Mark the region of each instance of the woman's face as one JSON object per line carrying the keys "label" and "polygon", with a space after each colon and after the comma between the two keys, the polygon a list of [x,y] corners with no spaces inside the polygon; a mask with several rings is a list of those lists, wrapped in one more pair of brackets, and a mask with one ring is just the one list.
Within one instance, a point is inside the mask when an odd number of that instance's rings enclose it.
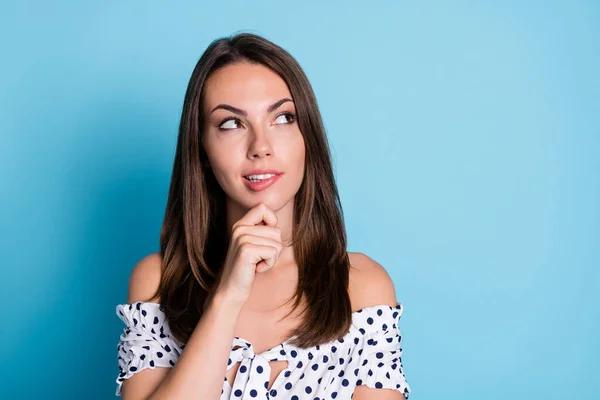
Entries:
{"label": "woman's face", "polygon": [[[248,209],[263,202],[276,212],[294,198],[302,182],[304,174],[305,152],[304,140],[297,123],[295,106],[286,83],[280,76],[262,64],[239,63],[222,68],[212,74],[205,83],[203,100],[204,124],[203,146],[216,179],[230,200]],[[267,188],[262,190],[252,189],[245,177],[257,169],[272,169],[282,174]]]}

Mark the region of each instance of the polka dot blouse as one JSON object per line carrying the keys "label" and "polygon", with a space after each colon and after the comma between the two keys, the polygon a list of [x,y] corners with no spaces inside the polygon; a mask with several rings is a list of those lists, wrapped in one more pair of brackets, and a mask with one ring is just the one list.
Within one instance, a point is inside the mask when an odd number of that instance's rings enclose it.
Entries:
{"label": "polka dot blouse", "polygon": [[[240,362],[234,381],[224,380],[220,400],[242,399],[313,399],[351,399],[356,386],[363,385],[372,388],[394,389],[402,393],[407,399],[411,390],[404,376],[402,361],[401,334],[397,324],[403,310],[402,303],[397,303],[395,307],[384,305],[368,307],[354,312],[349,332],[340,339],[305,349],[295,347],[288,343],[292,338],[257,355],[251,343],[242,338],[234,337],[228,362],[227,370]],[[137,302],[132,304],[117,305],[116,312],[125,325],[117,347],[119,371],[116,395],[121,396],[121,383],[142,369],[174,366],[185,346],[172,337],[164,314],[157,303]],[[287,367],[277,377],[269,390],[270,365],[269,361],[288,361]]]}

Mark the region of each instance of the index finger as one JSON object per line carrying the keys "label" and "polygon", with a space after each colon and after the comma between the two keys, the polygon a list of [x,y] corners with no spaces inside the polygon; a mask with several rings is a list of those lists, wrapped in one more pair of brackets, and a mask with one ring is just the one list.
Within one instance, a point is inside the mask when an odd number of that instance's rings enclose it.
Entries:
{"label": "index finger", "polygon": [[261,203],[255,207],[254,207],[247,212],[234,226],[239,225],[265,225],[274,227],[277,226],[278,219],[275,213],[264,203]]}

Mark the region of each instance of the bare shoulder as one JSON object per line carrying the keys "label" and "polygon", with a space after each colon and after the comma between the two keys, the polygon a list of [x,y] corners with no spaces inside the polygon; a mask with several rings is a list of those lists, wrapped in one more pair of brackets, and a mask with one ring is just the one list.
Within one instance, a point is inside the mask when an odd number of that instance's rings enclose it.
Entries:
{"label": "bare shoulder", "polygon": [[351,301],[353,311],[372,306],[379,305],[385,305],[396,306],[396,294],[394,284],[390,276],[385,268],[375,260],[363,253],[357,252],[348,252],[351,266],[350,271],[349,294]]}
{"label": "bare shoulder", "polygon": [[130,304],[139,301],[150,301],[159,303],[161,299],[153,297],[159,285],[162,272],[162,260],[159,253],[155,252],[144,257],[135,265],[130,275],[128,286],[128,293],[127,302]]}

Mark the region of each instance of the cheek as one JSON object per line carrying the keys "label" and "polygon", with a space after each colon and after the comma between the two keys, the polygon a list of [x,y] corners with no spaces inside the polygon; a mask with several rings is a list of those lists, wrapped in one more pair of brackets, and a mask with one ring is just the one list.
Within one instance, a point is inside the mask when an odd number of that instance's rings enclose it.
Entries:
{"label": "cheek", "polygon": [[215,174],[222,174],[226,172],[226,170],[230,169],[232,164],[232,160],[235,159],[235,151],[234,147],[227,144],[209,139],[208,138],[205,142],[206,155],[211,164],[212,168],[215,170]]}
{"label": "cheek", "polygon": [[288,156],[290,171],[294,171],[294,180],[297,181],[297,184],[300,184],[304,177],[305,169],[305,147],[302,139],[299,141],[295,141],[293,146],[289,150]]}
{"label": "cheek", "polygon": [[304,170],[305,158],[305,144],[302,136],[301,134],[296,147],[297,161],[301,170],[303,171]]}
{"label": "cheek", "polygon": [[210,168],[216,179],[222,187],[227,186],[228,176],[232,167],[232,162],[231,152],[228,153],[219,146],[215,146],[208,140],[205,144],[206,157],[210,164]]}

